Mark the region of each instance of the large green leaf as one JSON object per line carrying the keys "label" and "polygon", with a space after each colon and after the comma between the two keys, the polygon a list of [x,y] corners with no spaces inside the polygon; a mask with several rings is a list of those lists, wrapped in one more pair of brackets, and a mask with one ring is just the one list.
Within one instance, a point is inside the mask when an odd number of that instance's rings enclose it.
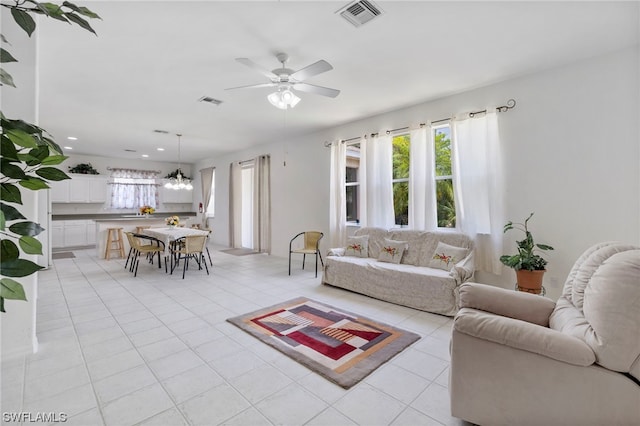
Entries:
{"label": "large green leaf", "polygon": [[30,36],[31,36],[36,27],[36,24],[32,17],[26,12],[12,7],[11,10],[12,15],[16,23]]}
{"label": "large green leaf", "polygon": [[0,257],[3,261],[7,261],[14,260],[19,258],[20,252],[17,245],[13,241],[6,239],[2,239],[0,242]]}
{"label": "large green leaf", "polygon": [[23,236],[35,236],[41,233],[44,229],[37,223],[29,221],[22,221],[24,222],[19,222],[12,224],[9,228],[10,231],[16,234]]}
{"label": "large green leaf", "polygon": [[51,155],[53,156],[49,156],[43,160],[41,164],[44,165],[55,165],[59,164],[63,162],[70,157],[62,155]]}
{"label": "large green leaf", "polygon": [[2,278],[0,281],[0,297],[7,299],[20,300],[27,301],[26,296],[22,285],[16,281],[9,278]]}
{"label": "large green leaf", "polygon": [[50,181],[59,181],[71,178],[61,170],[54,167],[43,167],[35,171],[36,174],[41,177]]}
{"label": "large green leaf", "polygon": [[15,129],[17,130],[21,130],[29,134],[34,135],[42,136],[44,130],[36,125],[18,119],[14,120],[3,118],[1,124],[4,129],[11,130]]}
{"label": "large green leaf", "polygon": [[20,180],[19,183],[22,187],[32,190],[50,189],[49,185],[42,179],[34,177],[28,177],[30,178]]}
{"label": "large green leaf", "polygon": [[100,16],[93,12],[87,8],[82,6],[78,6],[74,4],[67,1],[63,1],[62,5],[74,11],[90,18],[99,19],[101,19]]}
{"label": "large green leaf", "polygon": [[0,149],[3,159],[7,160],[11,160],[18,161],[18,154],[14,144],[3,134],[0,143]]}
{"label": "large green leaf", "polygon": [[30,275],[44,268],[31,261],[23,259],[18,259],[6,261],[3,259],[0,263],[0,273],[5,276],[10,277],[22,277]]}
{"label": "large green leaf", "polygon": [[49,156],[49,147],[46,145],[42,145],[30,150],[28,154],[32,159],[27,160],[27,165],[32,166],[40,165],[42,161]]}
{"label": "large green leaf", "polygon": [[26,219],[15,207],[2,203],[0,203],[0,209],[4,215],[6,221],[18,220],[22,219]]}
{"label": "large green leaf", "polygon": [[48,145],[51,150],[56,154],[62,154],[63,152],[62,148],[54,141],[50,138],[46,137],[41,138],[45,144]]}
{"label": "large green leaf", "polygon": [[2,68],[0,68],[0,85],[7,85],[15,88],[16,87],[14,82],[12,76]]}
{"label": "large green leaf", "polygon": [[64,13],[64,15],[68,20],[77,24],[84,29],[93,33],[97,35],[96,33],[87,21],[79,16],[72,12],[68,12]]}
{"label": "large green leaf", "polygon": [[22,236],[19,240],[19,245],[23,252],[27,254],[38,255],[42,255],[42,245],[40,241],[33,237],[27,236]]}
{"label": "large green leaf", "polygon": [[49,17],[60,20],[64,22],[68,22],[63,16],[63,11],[61,6],[53,3],[45,2],[38,2],[37,6],[39,10]]}
{"label": "large green leaf", "polygon": [[9,52],[2,48],[0,48],[0,63],[14,62],[18,62],[17,61]]}
{"label": "large green leaf", "polygon": [[19,188],[13,184],[7,183],[0,183],[0,198],[1,200],[13,203],[22,204],[21,194]]}
{"label": "large green leaf", "polygon": [[26,178],[26,174],[22,168],[16,165],[11,163],[7,160],[2,159],[0,162],[0,172],[5,176],[12,179],[17,179],[17,180]]}
{"label": "large green leaf", "polygon": [[30,148],[37,148],[37,143],[32,135],[20,129],[12,129],[5,132],[7,137],[15,144],[23,147]]}

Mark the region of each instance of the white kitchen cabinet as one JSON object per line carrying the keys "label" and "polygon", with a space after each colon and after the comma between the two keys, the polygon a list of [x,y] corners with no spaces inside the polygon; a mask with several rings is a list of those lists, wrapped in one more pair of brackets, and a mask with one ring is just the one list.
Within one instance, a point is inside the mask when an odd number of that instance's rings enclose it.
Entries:
{"label": "white kitchen cabinet", "polygon": [[65,247],[79,246],[83,246],[87,245],[87,229],[86,222],[82,220],[72,221],[65,221],[64,230],[64,239]]}
{"label": "white kitchen cabinet", "polygon": [[69,202],[69,180],[65,180],[61,181],[54,181],[49,183],[50,189],[51,202],[56,203]]}
{"label": "white kitchen cabinet", "polygon": [[108,177],[104,176],[96,175],[69,174],[71,179],[55,182],[51,182],[51,201],[54,203],[103,203],[107,201],[108,187]]}
{"label": "white kitchen cabinet", "polygon": [[96,244],[96,222],[92,220],[65,220],[61,221],[52,221],[52,248],[78,247],[82,247]]}
{"label": "white kitchen cabinet", "polygon": [[52,248],[61,248],[65,246],[64,239],[64,225],[63,221],[53,221],[51,228],[51,240]]}

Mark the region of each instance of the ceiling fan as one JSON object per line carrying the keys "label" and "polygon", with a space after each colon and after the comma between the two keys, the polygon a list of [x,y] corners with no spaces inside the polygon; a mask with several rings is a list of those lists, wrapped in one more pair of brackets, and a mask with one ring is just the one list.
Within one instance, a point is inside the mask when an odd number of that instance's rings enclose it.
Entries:
{"label": "ceiling fan", "polygon": [[341,91],[304,82],[304,81],[309,78],[334,68],[324,60],[320,60],[308,66],[297,71],[289,69],[285,65],[289,58],[287,54],[279,52],[276,56],[282,67],[270,71],[247,58],[236,58],[236,61],[245,65],[257,71],[268,78],[270,82],[230,88],[225,90],[230,90],[250,88],[277,87],[276,91],[268,96],[269,101],[275,106],[282,109],[295,106],[301,99],[295,95],[292,90],[317,94],[328,97],[335,98]]}

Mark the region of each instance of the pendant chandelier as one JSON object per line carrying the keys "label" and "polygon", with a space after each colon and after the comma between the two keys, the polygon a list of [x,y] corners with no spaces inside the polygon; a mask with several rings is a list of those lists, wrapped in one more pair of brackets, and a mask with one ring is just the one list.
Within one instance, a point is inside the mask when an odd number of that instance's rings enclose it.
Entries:
{"label": "pendant chandelier", "polygon": [[168,189],[179,190],[192,190],[193,186],[190,179],[186,178],[182,173],[181,168],[181,134],[176,134],[178,137],[178,152],[179,166],[177,170],[177,174],[175,178],[170,178],[168,182],[163,186]]}

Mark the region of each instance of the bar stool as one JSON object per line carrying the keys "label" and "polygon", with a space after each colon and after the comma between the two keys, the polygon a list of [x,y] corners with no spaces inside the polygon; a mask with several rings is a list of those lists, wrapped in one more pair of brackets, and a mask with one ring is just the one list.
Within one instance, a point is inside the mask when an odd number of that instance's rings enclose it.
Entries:
{"label": "bar stool", "polygon": [[151,227],[149,226],[136,226],[136,232],[137,234],[141,234],[143,229],[148,229]]}
{"label": "bar stool", "polygon": [[116,228],[107,228],[107,237],[105,255],[105,259],[109,261],[112,250],[117,252],[121,258],[125,257],[124,251],[124,247],[122,233],[122,227]]}

